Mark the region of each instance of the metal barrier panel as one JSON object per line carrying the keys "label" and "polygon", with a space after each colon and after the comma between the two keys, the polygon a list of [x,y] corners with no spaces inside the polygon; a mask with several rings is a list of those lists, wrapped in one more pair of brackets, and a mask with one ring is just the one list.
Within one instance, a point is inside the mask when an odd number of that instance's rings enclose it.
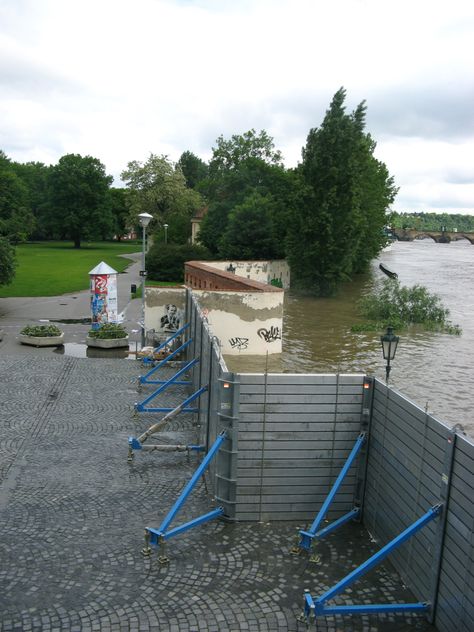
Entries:
{"label": "metal barrier panel", "polygon": [[391,561],[404,581],[420,600],[428,599],[432,603],[431,618],[440,632],[467,631],[471,629],[474,616],[474,512],[472,500],[474,496],[474,446],[472,442],[452,431],[438,420],[392,389],[376,380],[373,409],[363,522],[377,542],[383,543],[389,540],[429,506],[443,500],[443,521],[429,525],[392,556]]}
{"label": "metal barrier panel", "polygon": [[474,508],[473,504],[474,494],[474,445],[472,440],[459,435],[456,437],[450,485],[450,490],[440,576],[438,590],[435,623],[440,631],[468,632],[472,629],[474,618]]}
{"label": "metal barrier panel", "polygon": [[[378,543],[385,543],[409,525],[414,519],[440,500],[441,473],[444,457],[444,451],[448,430],[429,415],[398,393],[376,380],[374,398],[363,523]],[[418,599],[426,599],[430,596],[433,553],[436,537],[436,526],[431,524],[411,540],[409,544],[396,552],[391,559],[403,579],[412,589]]]}
{"label": "metal barrier panel", "polygon": [[[316,510],[320,508],[346,460],[360,432],[362,408],[364,375],[300,375],[278,374],[240,374],[240,399],[238,445],[236,519],[241,520],[312,520]],[[328,515],[331,520],[339,517],[352,509],[357,471],[355,466],[348,472]]]}

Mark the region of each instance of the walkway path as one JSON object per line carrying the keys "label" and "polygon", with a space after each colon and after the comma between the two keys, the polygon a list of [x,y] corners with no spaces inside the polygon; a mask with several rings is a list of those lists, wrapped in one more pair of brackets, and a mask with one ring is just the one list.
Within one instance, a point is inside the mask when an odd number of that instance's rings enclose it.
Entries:
{"label": "walkway path", "polygon": [[[33,353],[28,356],[0,355],[0,600],[0,629],[4,632],[20,631],[35,632],[149,631],[158,632],[305,632],[305,625],[297,622],[305,586],[317,596],[368,556],[372,549],[366,533],[356,525],[348,526],[318,546],[320,563],[311,563],[306,555],[294,557],[289,553],[301,523],[233,524],[215,520],[169,542],[170,565],[161,567],[155,553],[151,560],[142,556],[144,526],[158,526],[199,463],[197,455],[166,453],[137,454],[132,465],[127,462],[127,437],[151,425],[150,414],[134,420],[131,405],[137,400],[136,381],[141,365],[131,360],[85,359],[54,355],[44,356]],[[318,631],[426,631],[431,629],[420,616],[386,616],[321,620]],[[380,567],[374,575],[358,583],[340,602],[411,600],[394,572]],[[215,504],[203,483],[193,493],[174,526],[209,511]],[[196,432],[190,416],[177,419],[159,438],[162,443],[196,442]],[[178,386],[172,396],[179,400]]]}

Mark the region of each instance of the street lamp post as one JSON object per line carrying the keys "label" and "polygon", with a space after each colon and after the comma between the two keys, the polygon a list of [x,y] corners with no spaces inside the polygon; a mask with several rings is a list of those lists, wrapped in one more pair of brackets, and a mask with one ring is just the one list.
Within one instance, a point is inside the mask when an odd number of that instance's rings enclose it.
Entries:
{"label": "street lamp post", "polygon": [[394,335],[392,326],[388,326],[385,334],[381,336],[381,341],[383,354],[383,358],[387,360],[386,369],[386,382],[388,385],[389,376],[391,368],[390,362],[394,359],[396,353],[399,340],[399,337]]}
{"label": "street lamp post", "polygon": [[138,215],[139,221],[143,229],[142,234],[143,239],[142,242],[142,263],[140,273],[141,279],[142,301],[142,317],[141,338],[141,343],[143,348],[145,345],[145,284],[146,276],[145,263],[146,241],[146,228],[150,222],[153,218],[153,216],[145,212]]}
{"label": "street lamp post", "polygon": [[165,223],[164,226],[164,231],[165,231],[164,236],[164,240],[165,246],[167,243],[167,236],[168,224]]}

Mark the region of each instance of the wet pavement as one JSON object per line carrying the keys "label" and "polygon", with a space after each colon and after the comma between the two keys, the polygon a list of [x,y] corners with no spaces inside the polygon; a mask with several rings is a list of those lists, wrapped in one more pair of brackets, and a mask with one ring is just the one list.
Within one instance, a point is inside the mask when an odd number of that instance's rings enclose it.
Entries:
{"label": "wet pavement", "polygon": [[[140,362],[108,357],[82,357],[19,345],[12,335],[15,317],[11,311],[0,324],[11,326],[0,346],[0,630],[5,631],[153,631],[157,632],[304,631],[308,627],[297,619],[303,608],[303,592],[306,587],[316,598],[375,551],[366,531],[356,524],[346,525],[317,546],[318,562],[311,561],[307,554],[291,555],[299,529],[309,526],[296,522],[231,524],[218,520],[202,525],[167,542],[168,565],[160,564],[156,550],[151,558],[142,556],[144,526],[158,527],[200,461],[196,453],[137,453],[132,463],[127,462],[127,436],[139,434],[158,419],[154,413],[133,414],[133,405],[152,391],[150,385],[137,395],[137,376],[144,371]],[[382,565],[359,581],[333,602],[341,604],[414,601],[389,565]],[[310,629],[334,631],[368,631],[433,630],[421,615],[394,615],[330,617],[311,622]],[[206,477],[195,489],[175,521],[173,527],[207,512],[216,505]],[[199,436],[191,415],[177,416],[157,438],[159,443],[195,443]],[[88,325],[68,324],[67,344],[78,344]],[[174,386],[161,401],[173,406],[185,397],[181,386]],[[139,311],[134,301],[123,309],[130,311],[126,321],[133,324]],[[45,315],[38,303],[37,318]],[[78,299],[59,297],[59,303]]]}

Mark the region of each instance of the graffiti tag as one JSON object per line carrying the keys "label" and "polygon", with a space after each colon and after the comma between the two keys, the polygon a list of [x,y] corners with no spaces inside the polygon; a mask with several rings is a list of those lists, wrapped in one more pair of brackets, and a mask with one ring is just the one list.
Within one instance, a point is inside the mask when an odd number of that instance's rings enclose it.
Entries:
{"label": "graffiti tag", "polygon": [[257,333],[259,337],[265,340],[265,342],[270,343],[277,340],[281,339],[281,333],[279,327],[271,326],[270,329],[262,328],[258,329]]}
{"label": "graffiti tag", "polygon": [[244,338],[237,337],[229,339],[229,342],[231,346],[232,349],[236,348],[239,350],[247,349],[248,348],[248,344],[249,338]]}

